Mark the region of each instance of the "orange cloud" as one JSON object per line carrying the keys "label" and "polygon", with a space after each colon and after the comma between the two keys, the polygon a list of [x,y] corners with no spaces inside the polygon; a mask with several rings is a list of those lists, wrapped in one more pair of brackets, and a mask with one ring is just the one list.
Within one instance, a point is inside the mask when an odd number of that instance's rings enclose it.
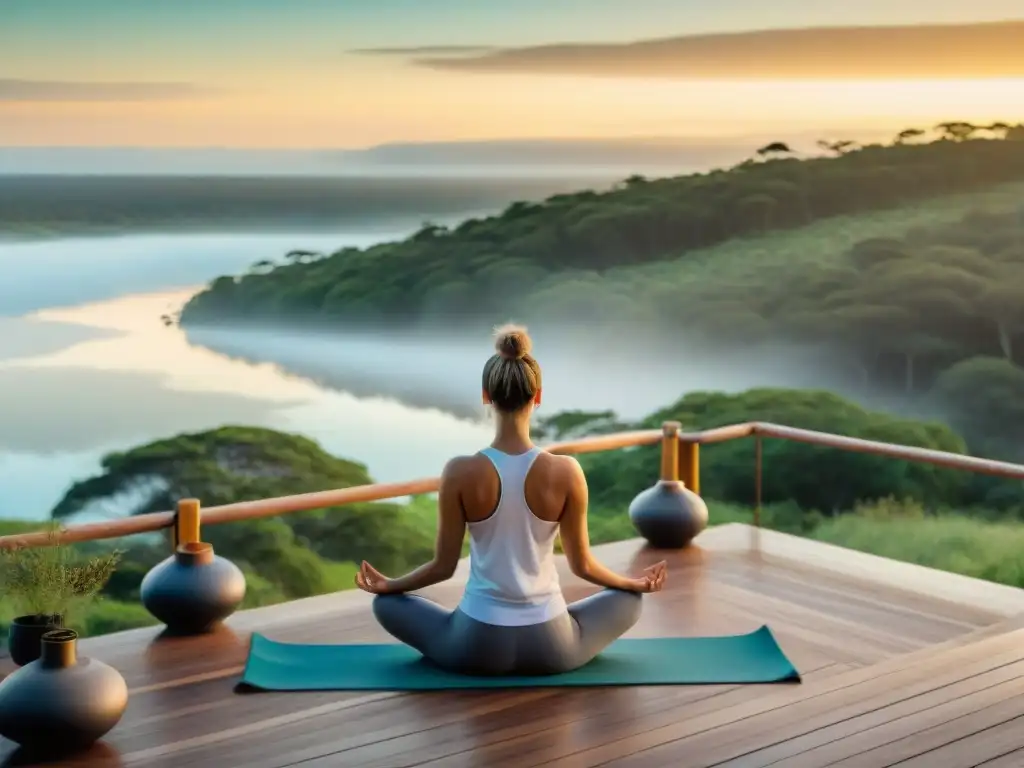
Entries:
{"label": "orange cloud", "polygon": [[1014,78],[1024,76],[1024,20],[974,24],[786,29],[679,37],[620,44],[556,44],[532,47],[497,49],[473,55],[453,56],[415,56],[414,64],[433,69],[467,72],[690,79],[785,80]]}

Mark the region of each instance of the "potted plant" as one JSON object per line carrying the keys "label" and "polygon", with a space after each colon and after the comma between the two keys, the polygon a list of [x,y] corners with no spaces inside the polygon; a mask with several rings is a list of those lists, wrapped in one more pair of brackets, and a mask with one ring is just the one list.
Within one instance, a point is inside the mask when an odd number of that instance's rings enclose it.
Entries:
{"label": "potted plant", "polygon": [[39,658],[41,650],[41,638],[47,632],[68,626],[91,601],[95,600],[117,566],[121,553],[116,551],[90,557],[77,555],[60,541],[60,526],[53,525],[47,530],[48,544],[37,547],[21,547],[0,550],[0,593],[14,605],[16,616],[11,623],[8,635],[9,652],[14,663],[23,666]]}

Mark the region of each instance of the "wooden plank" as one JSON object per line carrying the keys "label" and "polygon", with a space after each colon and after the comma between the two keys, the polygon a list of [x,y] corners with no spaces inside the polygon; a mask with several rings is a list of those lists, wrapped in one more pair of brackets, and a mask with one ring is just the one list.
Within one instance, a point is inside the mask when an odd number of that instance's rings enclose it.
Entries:
{"label": "wooden plank", "polygon": [[[933,768],[938,765],[944,768],[972,768],[987,759],[1002,756],[1009,752],[1024,748],[1024,697],[1017,695],[998,704],[970,714],[951,723],[913,735],[898,743],[871,753],[884,761],[873,765],[892,765],[898,762],[902,768]],[[906,755],[894,759],[893,755]]]}
{"label": "wooden plank", "polygon": [[[919,722],[921,728],[952,713],[951,690],[979,707],[994,697],[1000,659],[1010,667],[1023,643],[1020,620],[976,629],[984,614],[961,605],[891,590],[835,572],[770,561],[755,551],[739,551],[729,536],[708,536],[708,545],[666,554],[627,541],[596,549],[604,562],[616,570],[634,570],[666,557],[671,571],[667,591],[647,598],[643,616],[629,636],[715,635],[748,632],[767,622],[806,679],[802,685],[708,686],[433,693],[428,694],[337,692],[235,694],[234,689],[253,630],[287,642],[386,642],[392,639],[373,621],[368,594],[347,592],[239,613],[218,633],[198,638],[161,638],[154,627],[81,642],[81,653],[110,662],[124,673],[132,693],[127,714],[100,751],[81,756],[75,765],[231,765],[282,766],[288,764],[394,766],[403,765],[472,766],[585,765],[626,759],[634,751],[655,764],[662,759],[693,768],[705,759],[774,759],[811,761],[833,742],[841,760],[859,737],[868,746],[907,735],[880,719],[887,707],[895,723]],[[572,601],[597,590],[570,575],[562,559],[558,565],[567,597]],[[457,579],[424,592],[451,608],[459,599],[464,585]],[[931,690],[941,690],[918,716],[911,713]],[[920,647],[936,637],[943,641],[931,648]],[[852,667],[877,662],[869,670]]]}
{"label": "wooden plank", "polygon": [[664,750],[670,752],[685,750],[693,761],[698,756],[709,765],[729,760],[763,746],[778,744],[855,717],[862,713],[899,704],[908,704],[910,708],[926,706],[928,701],[940,696],[941,689],[961,682],[966,690],[971,690],[971,680],[981,676],[985,679],[1014,679],[1024,668],[1016,664],[1023,655],[1019,649],[990,658],[985,658],[948,670],[925,673],[922,678],[893,689],[883,680],[876,684],[866,683],[848,689],[845,696],[833,702],[828,712],[816,714],[813,706],[794,705],[756,718],[743,719],[735,724],[664,745]]}
{"label": "wooden plank", "polygon": [[[661,708],[671,701],[693,701],[712,696],[726,686],[687,686],[574,690],[547,689],[514,695],[510,692],[469,695],[456,693],[410,696],[398,701],[382,702],[376,711],[354,722],[346,713],[327,713],[314,719],[261,732],[257,740],[243,746],[228,741],[220,746],[182,754],[202,764],[231,759],[248,766],[315,765],[417,765],[440,759],[447,766],[453,755],[465,754],[478,765],[503,764],[493,759],[502,749],[487,751],[487,746],[519,735],[559,732],[597,714],[630,719]],[[522,750],[513,748],[508,759],[521,760]]]}
{"label": "wooden plank", "polygon": [[[612,727],[629,727],[669,708],[685,711],[697,705],[722,706],[758,695],[770,686],[711,686],[686,697],[674,697],[651,701],[646,700],[634,706],[601,706],[595,701],[583,711],[561,716],[543,723],[540,729],[508,727],[496,733],[484,743],[474,738],[472,749],[447,745],[442,752],[435,753],[432,760],[423,765],[451,768],[472,768],[479,765],[498,765],[521,766],[547,764],[554,754],[571,755]],[[808,680],[823,679],[850,669],[845,665],[831,665],[808,673]]]}
{"label": "wooden plank", "polygon": [[[152,765],[154,760],[163,760],[172,765],[189,764],[181,758],[181,753],[207,745],[231,741],[240,746],[268,729],[288,723],[297,722],[331,711],[349,711],[354,714],[370,703],[392,698],[399,698],[400,694],[384,693],[378,694],[350,695],[342,700],[326,703],[320,706],[282,711],[279,707],[277,716],[260,719],[254,722],[243,723],[231,728],[221,728],[198,735],[191,735],[182,738],[168,737],[152,740],[151,745],[137,750],[120,749],[122,765]],[[207,763],[192,763],[202,765]]]}
{"label": "wooden plank", "polygon": [[879,587],[867,588],[864,582],[804,567],[799,563],[775,560],[768,564],[748,558],[743,559],[740,574],[748,577],[753,576],[757,585],[773,585],[775,594],[804,593],[803,604],[828,612],[851,608],[859,614],[875,615],[880,618],[898,617],[903,625],[909,628],[925,642],[936,642],[951,634],[968,630],[1004,618],[998,614],[986,611],[981,614],[975,609],[904,592],[897,589]]}
{"label": "wooden plank", "polygon": [[[950,669],[959,670],[953,675],[969,676],[972,672],[990,669],[1015,660],[1024,640],[1024,630],[962,648],[955,648],[939,654],[922,653],[916,660],[895,659],[884,665],[861,669],[829,679],[813,687],[807,686],[751,699],[724,710],[695,707],[683,712],[670,710],[621,730],[611,729],[600,736],[600,741],[584,750],[570,761],[558,765],[594,764],[637,755],[636,765],[642,764],[638,752],[646,759],[656,760],[669,753],[664,759],[677,762],[684,742],[740,721],[762,717],[756,724],[759,733],[770,727],[782,728],[789,722],[797,722],[835,707],[849,706],[851,700],[880,691],[901,689],[923,679],[931,680]],[[692,757],[688,755],[686,764],[689,768]]]}
{"label": "wooden plank", "polygon": [[[269,744],[259,746],[252,757],[244,750],[244,756],[248,760],[271,754],[285,757],[280,751],[282,744],[306,746],[310,743],[310,731],[322,731],[336,734],[347,745],[347,749],[354,749],[367,739],[374,744],[379,733],[387,731],[390,720],[398,717],[402,728],[414,727],[418,730],[423,728],[423,702],[428,701],[427,713],[432,717],[442,716],[444,708],[437,703],[453,699],[462,703],[466,698],[455,693],[446,698],[438,698],[438,694],[408,696],[397,702],[390,702],[382,717],[383,721],[354,731],[351,727],[352,715],[345,711],[345,722],[333,722],[330,713],[318,718],[309,717],[296,724],[290,723],[272,731]],[[550,697],[561,702],[576,697],[583,701],[616,701],[644,690],[635,688],[600,689],[600,696],[593,690],[569,691],[548,688],[540,694],[541,698]],[[184,733],[190,728],[205,736],[213,730],[207,710],[184,713],[183,725],[174,727],[177,732]],[[243,722],[253,722],[274,711],[259,712],[244,704],[231,712],[227,719],[219,718],[217,723],[225,723],[230,727],[238,717]],[[674,687],[654,686],[646,695],[678,695],[683,696],[706,695],[710,687]],[[296,702],[309,700],[309,694],[260,694],[241,697],[243,702],[251,698],[273,698],[275,708],[291,710],[296,705],[281,705],[282,696]],[[136,748],[135,734],[130,726],[119,730],[119,741],[130,740],[126,745],[131,749]],[[798,647],[796,658],[800,664],[807,664],[814,651],[806,652]],[[462,709],[455,722],[462,723],[474,714]],[[163,713],[166,720],[178,723],[180,719],[174,711]],[[510,692],[487,694],[501,701],[510,697]],[[530,701],[530,711],[540,706]],[[236,751],[241,748],[235,743],[230,749]],[[186,725],[191,721],[195,721],[195,725]],[[631,708],[627,707],[622,711],[629,712]],[[658,599],[670,596],[658,595]],[[660,604],[666,605],[664,598]]]}
{"label": "wooden plank", "polygon": [[1021,692],[1024,681],[1024,661],[1020,661],[884,707],[865,707],[864,713],[824,727],[817,728],[795,738],[781,732],[772,746],[746,752],[742,756],[720,763],[724,766],[751,768],[785,763],[786,768],[814,768],[831,765],[838,761],[898,740],[910,733],[947,723],[969,713],[998,703]]}
{"label": "wooden plank", "polygon": [[[475,697],[447,694],[411,697],[400,706],[383,707],[370,718],[361,720],[358,729],[345,718],[324,716],[315,723],[273,730],[257,743],[242,747],[226,742],[220,750],[204,750],[188,756],[200,763],[229,757],[249,766],[310,765],[326,758],[327,764],[370,765],[383,763],[420,764],[433,748],[478,749],[495,729],[515,723],[532,731],[542,730],[545,719],[555,712],[572,712],[594,698],[594,692],[549,690],[515,696],[508,693],[491,693]],[[636,690],[601,691],[605,706],[629,705],[638,694]],[[660,695],[673,695],[666,688]],[[448,706],[442,709],[439,702],[447,702]]]}
{"label": "wooden plank", "polygon": [[718,547],[726,547],[728,538],[736,552],[757,552],[768,566],[782,563],[799,564],[818,575],[834,574],[863,584],[868,595],[875,589],[901,592],[910,600],[926,597],[955,606],[960,610],[973,611],[984,605],[985,611],[1003,618],[1024,613],[1024,590],[1010,586],[898,561],[767,529],[756,529],[745,524],[733,523],[716,532]]}
{"label": "wooden plank", "polygon": [[1000,756],[975,765],[974,768],[1019,768],[1024,765],[1024,749],[1016,749]]}
{"label": "wooden plank", "polygon": [[[707,588],[712,594],[704,597],[712,599],[733,587],[766,597],[758,609],[765,619],[771,618],[784,624],[801,623],[808,627],[819,627],[823,621],[843,624],[844,630],[835,634],[849,640],[853,637],[861,638],[868,653],[863,659],[873,661],[887,654],[906,652],[927,643],[943,641],[979,625],[960,620],[928,615],[884,601],[878,590],[865,590],[863,586],[847,582],[839,589],[837,578],[824,586],[816,579],[797,579],[788,575],[779,575],[780,568],[766,568],[750,565],[755,559],[751,552],[741,556],[727,553],[709,558]],[[956,610],[954,606],[947,606],[950,611]]]}
{"label": "wooden plank", "polygon": [[[743,588],[715,583],[711,590],[713,596],[727,605],[745,607],[749,616],[757,616],[758,621],[786,631],[823,647],[831,647],[843,660],[864,663],[871,663],[895,654],[907,652],[921,646],[884,633],[877,624],[866,626],[860,623],[806,608],[802,605],[764,593],[758,594]],[[845,638],[843,644],[837,647],[835,640],[839,637]]]}
{"label": "wooden plank", "polygon": [[1023,653],[1019,647],[993,655],[984,652],[977,658],[952,666],[938,665],[922,670],[898,683],[884,677],[844,689],[838,695],[819,697],[793,703],[751,718],[731,718],[728,711],[720,713],[720,723],[716,726],[678,736],[671,729],[636,737],[632,742],[637,748],[631,758],[620,761],[623,766],[679,761],[685,757],[688,768],[716,765],[744,754],[762,745],[771,745],[856,716],[860,713],[911,699],[982,673],[1001,668],[1019,661]]}
{"label": "wooden plank", "polygon": [[[893,610],[912,612],[921,616],[967,626],[980,626],[1003,620],[1021,612],[1012,610],[1005,612],[992,609],[982,601],[992,588],[1004,594],[1015,589],[1005,585],[974,579],[968,580],[978,590],[971,602],[951,601],[932,591],[926,594],[909,590],[899,582],[879,584],[873,580],[866,580],[863,573],[857,575],[824,570],[800,561],[759,553],[758,564],[773,575],[802,583],[810,580],[820,587],[843,594],[869,599],[873,596]],[[864,556],[864,553],[844,549],[855,556]],[[934,569],[921,569],[932,574]]]}
{"label": "wooden plank", "polygon": [[[318,724],[308,718],[291,728],[280,729],[274,732],[272,741],[277,745],[288,742],[288,738],[293,738],[296,744],[308,745],[310,741],[309,730],[325,731],[339,734],[350,749],[360,745],[357,740],[368,738],[364,729],[353,735],[349,732],[348,723],[328,723],[329,717],[324,716],[325,722]],[[584,700],[595,700],[594,691],[568,692],[550,689],[544,696],[552,696],[564,702],[568,696],[574,695]],[[690,687],[681,689],[657,687],[653,690],[660,695],[676,692],[680,695],[690,696],[701,693],[708,689]],[[194,714],[196,722],[195,728],[204,736],[209,718],[207,712],[201,711]],[[635,689],[626,688],[602,691],[600,699],[605,700],[620,697]],[[421,722],[423,718],[415,713],[409,714],[405,712],[406,702],[395,705],[401,709],[401,719],[413,724]],[[232,720],[236,717],[240,717],[245,721],[251,721],[259,715],[246,706],[231,715]],[[807,665],[814,652],[798,648],[795,656],[797,663]],[[290,694],[290,700],[307,701],[310,694]],[[131,747],[135,746],[132,732],[125,730],[121,734],[122,739],[132,738]],[[423,697],[412,697],[413,703],[407,705],[416,708]],[[368,732],[377,733],[387,726],[376,725]],[[396,717],[396,712],[391,707],[385,715],[389,718]],[[267,753],[267,747],[260,747],[256,752],[261,755]],[[668,608],[664,602],[665,595],[659,595],[655,597],[662,600],[662,608]],[[457,719],[461,722],[469,715],[464,712]],[[186,726],[176,729],[182,733],[187,731]],[[258,694],[257,697],[274,696],[273,694]],[[672,614],[671,610],[662,610],[662,614]],[[437,709],[432,707],[431,714],[437,714]],[[430,702],[436,702],[437,698],[430,698]],[[296,731],[289,737],[288,731]],[[346,713],[345,717],[350,719],[350,713]],[[173,717],[170,711],[166,716]],[[629,706],[622,711],[629,711]],[[269,747],[273,751],[277,747]],[[531,703],[531,708],[537,706]],[[288,705],[290,710],[294,705]]]}

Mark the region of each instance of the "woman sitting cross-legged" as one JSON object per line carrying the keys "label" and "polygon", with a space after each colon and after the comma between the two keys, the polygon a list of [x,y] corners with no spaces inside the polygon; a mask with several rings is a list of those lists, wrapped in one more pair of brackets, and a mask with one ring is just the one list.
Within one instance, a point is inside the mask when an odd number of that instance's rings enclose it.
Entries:
{"label": "woman sitting cross-legged", "polygon": [[[563,673],[583,666],[636,623],[641,613],[641,594],[662,590],[667,575],[664,561],[646,569],[639,579],[618,575],[597,562],[590,549],[587,522],[588,491],[585,476],[575,458],[553,455],[533,445],[530,438],[530,416],[541,400],[541,370],[530,352],[531,342],[525,330],[510,325],[497,332],[496,352],[483,367],[483,398],[496,411],[496,436],[490,446],[471,456],[454,458],[444,468],[439,491],[439,524],[435,556],[429,563],[400,578],[388,579],[364,560],[355,581],[360,588],[376,595],[373,611],[383,628],[439,666],[457,672],[480,675],[535,675]],[[450,611],[424,597],[405,594],[450,579],[457,566],[467,525],[470,537],[470,574],[458,609]],[[567,606],[561,591],[554,553],[555,538],[558,533],[572,573],[606,589]]]}

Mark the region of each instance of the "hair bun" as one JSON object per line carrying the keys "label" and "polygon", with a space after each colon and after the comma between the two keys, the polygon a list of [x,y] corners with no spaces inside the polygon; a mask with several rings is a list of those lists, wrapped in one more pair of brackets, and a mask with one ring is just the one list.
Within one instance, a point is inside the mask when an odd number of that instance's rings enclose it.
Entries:
{"label": "hair bun", "polygon": [[509,359],[521,359],[528,355],[532,348],[532,341],[525,327],[512,324],[508,324],[495,329],[495,348],[498,354]]}

